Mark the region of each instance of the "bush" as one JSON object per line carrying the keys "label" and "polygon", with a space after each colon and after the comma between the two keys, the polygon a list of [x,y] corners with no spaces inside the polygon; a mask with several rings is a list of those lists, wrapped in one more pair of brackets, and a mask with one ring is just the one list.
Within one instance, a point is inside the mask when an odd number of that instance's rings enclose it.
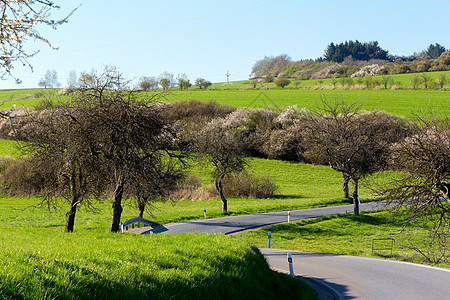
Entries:
{"label": "bush", "polygon": [[[261,176],[261,177],[243,172],[226,177],[223,181],[224,193],[226,197],[241,198],[256,198],[260,199],[265,198],[269,198],[274,196],[275,192],[278,188],[269,176]],[[218,194],[215,188],[210,188],[211,193],[218,197]]]}
{"label": "bush", "polygon": [[43,192],[45,180],[51,180],[46,176],[50,175],[51,171],[47,174],[42,174],[34,168],[36,165],[30,158],[20,158],[14,161],[10,161],[0,175],[0,180],[2,184],[2,191],[10,195],[14,195],[35,196],[40,194]]}
{"label": "bush", "polygon": [[284,78],[279,78],[275,80],[275,85],[279,87],[283,88],[291,83],[292,82],[288,79]]}
{"label": "bush", "polygon": [[188,101],[180,101],[168,103],[166,109],[167,116],[170,122],[182,121],[193,122],[197,123],[203,121],[208,121],[214,118],[223,117],[233,112],[235,108],[229,105],[221,105],[217,103],[213,100],[207,101],[192,100]]}

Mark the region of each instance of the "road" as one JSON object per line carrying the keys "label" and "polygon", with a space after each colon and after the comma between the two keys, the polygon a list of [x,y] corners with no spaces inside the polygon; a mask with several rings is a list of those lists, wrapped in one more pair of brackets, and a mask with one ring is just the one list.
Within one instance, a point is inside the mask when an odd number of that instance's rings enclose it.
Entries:
{"label": "road", "polygon": [[287,252],[291,253],[293,258],[294,274],[325,285],[339,295],[341,299],[406,299],[410,300],[419,299],[450,299],[450,270],[423,265],[386,260],[350,256],[271,249],[260,249],[273,269],[288,272]]}
{"label": "road", "polygon": [[[260,249],[273,269],[288,272],[288,266],[286,253],[292,253],[295,275],[301,276],[308,283],[318,284],[326,293],[319,294],[325,299],[450,299],[450,271],[447,269],[387,260],[317,253],[313,253],[272,249]],[[280,223],[287,222],[287,212],[274,212],[267,213],[199,220],[169,224],[153,227],[147,227],[130,229],[129,231],[140,234],[193,232],[234,234],[246,230],[264,227]],[[354,211],[352,205],[338,206],[290,211],[290,221]],[[381,204],[361,204],[360,210],[382,208]]]}
{"label": "road", "polygon": [[[168,234],[186,232],[213,233],[234,234],[246,230],[270,226],[276,224],[287,222],[288,211],[276,212],[236,216],[210,219],[205,219],[168,224],[155,227],[146,227],[130,229],[129,231],[139,234],[144,234],[159,233],[163,232]],[[314,218],[322,216],[348,212],[353,212],[353,205],[337,206],[296,210],[290,211],[290,221],[296,221],[301,219]],[[361,211],[371,209],[381,208],[382,205],[375,203],[363,203],[359,206]]]}

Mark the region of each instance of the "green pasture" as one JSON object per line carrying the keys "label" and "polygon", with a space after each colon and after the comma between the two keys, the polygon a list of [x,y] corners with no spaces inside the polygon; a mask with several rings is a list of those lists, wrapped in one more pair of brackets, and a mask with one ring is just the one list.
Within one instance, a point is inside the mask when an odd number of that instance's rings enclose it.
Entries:
{"label": "green pasture", "polygon": [[[428,263],[418,252],[411,250],[412,244],[427,253],[424,243],[427,239],[427,230],[422,223],[414,222],[403,228],[406,217],[402,212],[396,219],[393,213],[388,211],[364,211],[358,216],[343,214],[303,220],[297,222],[285,223],[265,228],[244,232],[237,235],[241,239],[252,243],[259,247],[267,247],[267,240],[268,232],[271,232],[272,238],[271,244],[272,248],[357,256],[384,258],[419,263]],[[372,254],[372,240],[390,238],[395,239],[392,254],[390,250],[375,250]],[[390,247],[390,241],[380,240],[374,240],[374,248],[385,248]],[[443,267],[450,267],[450,260],[437,265]]]}
{"label": "green pasture", "polygon": [[371,110],[383,110],[401,116],[409,117],[422,111],[429,109],[447,109],[450,102],[450,92],[438,90],[323,90],[293,89],[243,90],[236,89],[217,91],[213,90],[201,91],[197,90],[181,91],[173,91],[166,94],[164,98],[168,101],[203,100],[203,101],[214,100],[221,104],[227,104],[239,107],[266,107],[281,108],[289,106],[296,105],[300,108],[315,109],[321,104],[321,100],[327,100],[342,99],[348,102],[357,102],[362,105],[362,109]]}

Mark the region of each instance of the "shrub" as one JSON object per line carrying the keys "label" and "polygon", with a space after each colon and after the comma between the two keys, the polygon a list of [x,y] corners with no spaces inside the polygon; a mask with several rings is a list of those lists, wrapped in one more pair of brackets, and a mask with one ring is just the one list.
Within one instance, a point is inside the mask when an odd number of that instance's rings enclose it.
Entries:
{"label": "shrub", "polygon": [[288,79],[284,78],[279,78],[275,80],[275,85],[279,87],[283,88],[291,83],[292,82]]}
{"label": "shrub", "polygon": [[[275,184],[270,177],[266,176],[261,176],[261,177],[243,172],[226,177],[223,181],[224,193],[227,197],[242,198],[269,198],[274,196],[274,194],[278,187]],[[218,195],[217,191],[211,187],[210,191],[217,197]]]}
{"label": "shrub", "polygon": [[0,175],[0,180],[2,184],[2,191],[10,195],[16,195],[18,194],[26,196],[35,196],[40,194],[43,192],[45,180],[56,180],[54,176],[51,176],[51,170],[48,171],[49,174],[43,174],[38,171],[37,170],[35,162],[28,158],[21,158],[9,162],[6,167]]}
{"label": "shrub", "polygon": [[174,122],[182,120],[192,122],[208,121],[214,118],[223,117],[233,112],[235,108],[229,105],[221,105],[217,103],[213,100],[207,101],[193,100],[188,101],[180,101],[168,103],[165,111],[170,121]]}

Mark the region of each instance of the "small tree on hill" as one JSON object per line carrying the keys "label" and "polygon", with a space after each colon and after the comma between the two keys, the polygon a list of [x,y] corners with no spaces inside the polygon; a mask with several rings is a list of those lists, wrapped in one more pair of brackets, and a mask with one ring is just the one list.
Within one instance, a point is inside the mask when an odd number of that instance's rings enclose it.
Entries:
{"label": "small tree on hill", "polygon": [[228,209],[227,200],[223,191],[223,179],[231,174],[240,172],[245,168],[246,164],[243,156],[244,152],[242,144],[238,139],[233,129],[233,127],[226,119],[219,118],[213,120],[203,127],[201,131],[197,133],[195,140],[195,147],[198,152],[204,154],[207,160],[213,164],[214,168],[213,175],[215,182],[215,186],[220,196],[222,203],[222,211],[227,213]]}
{"label": "small tree on hill", "polygon": [[336,101],[331,103],[324,102],[320,114],[315,115],[311,114],[305,124],[303,133],[305,148],[304,156],[309,160],[315,163],[328,165],[333,169],[342,173],[343,177],[343,186],[344,198],[348,192],[348,180],[353,183],[353,202],[355,215],[359,215],[359,196],[358,192],[359,180],[377,171],[384,169],[387,163],[389,144],[408,134],[408,127],[401,119],[378,112],[366,113],[359,111],[357,104],[349,105],[342,101]]}
{"label": "small tree on hill", "polygon": [[291,83],[291,81],[289,79],[285,78],[279,78],[275,80],[275,85],[279,87],[283,88]]}

